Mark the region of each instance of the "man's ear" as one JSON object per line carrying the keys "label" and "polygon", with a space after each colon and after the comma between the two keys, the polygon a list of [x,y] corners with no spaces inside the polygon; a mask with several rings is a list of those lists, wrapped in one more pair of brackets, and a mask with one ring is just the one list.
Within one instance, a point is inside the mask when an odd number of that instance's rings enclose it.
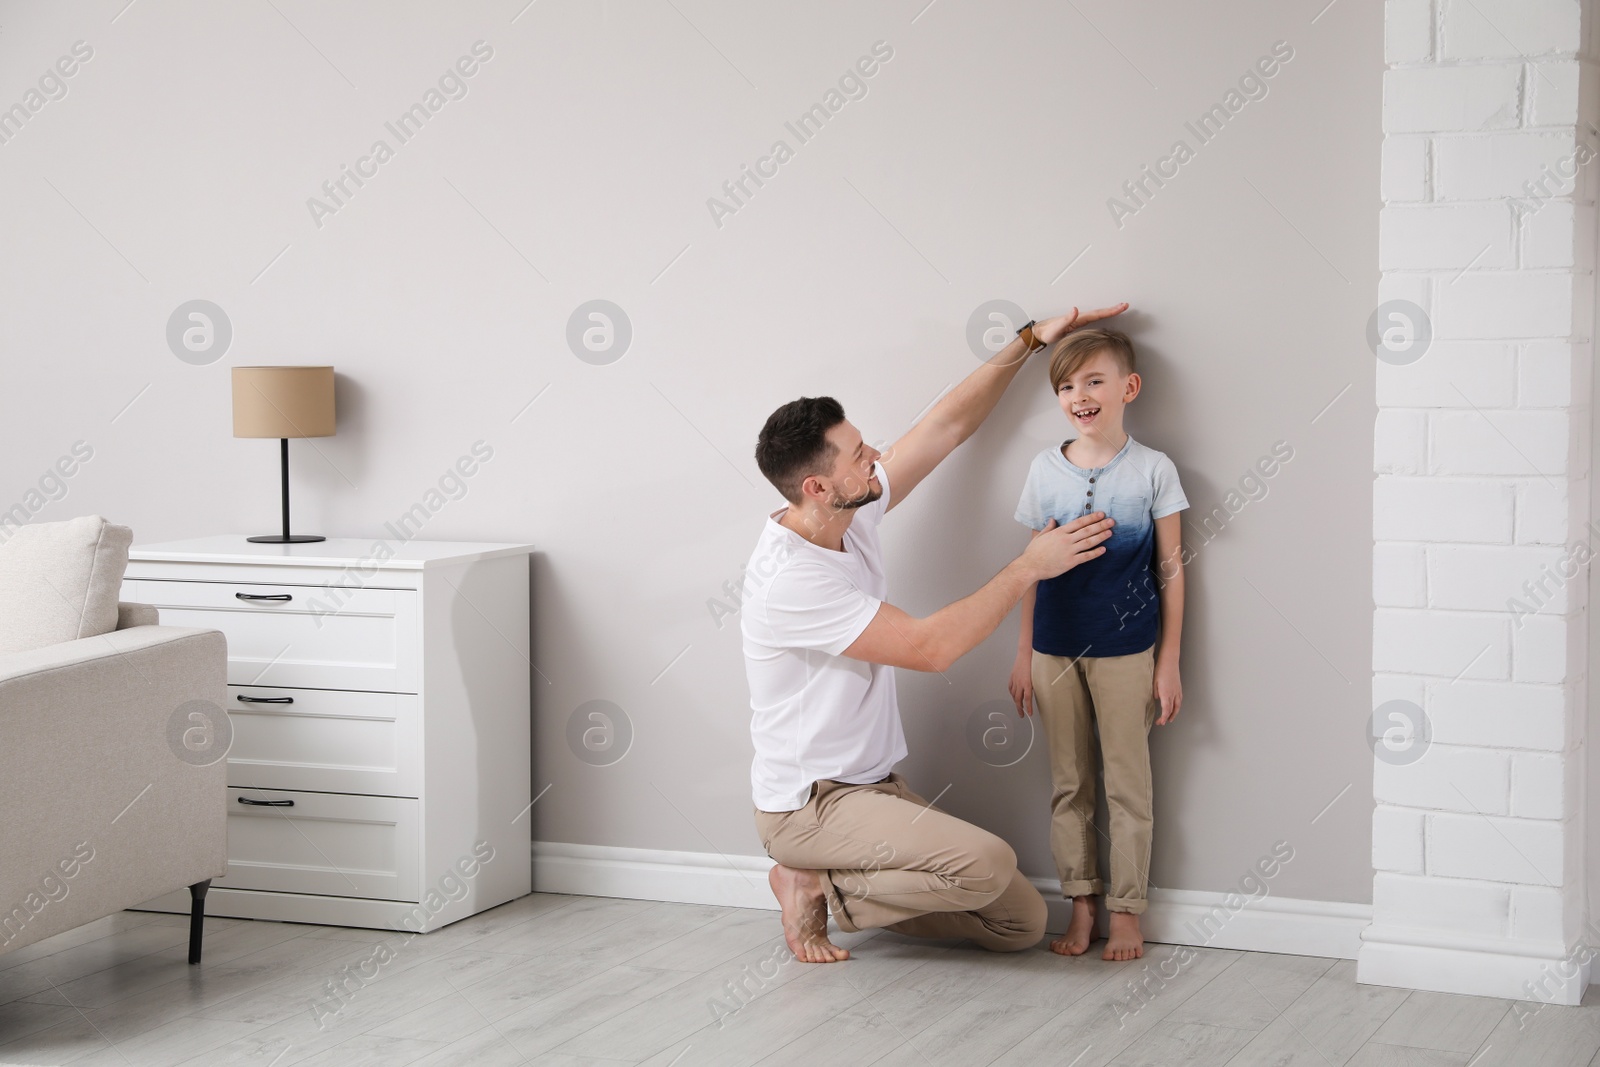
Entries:
{"label": "man's ear", "polygon": [[817,475],[807,475],[800,484],[800,490],[802,502],[811,497],[823,495],[823,487]]}

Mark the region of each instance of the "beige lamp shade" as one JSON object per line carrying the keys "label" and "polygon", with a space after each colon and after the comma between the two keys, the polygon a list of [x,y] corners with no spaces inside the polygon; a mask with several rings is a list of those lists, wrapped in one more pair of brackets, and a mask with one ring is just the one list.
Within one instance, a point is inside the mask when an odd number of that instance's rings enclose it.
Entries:
{"label": "beige lamp shade", "polygon": [[330,366],[239,366],[232,369],[233,435],[238,438],[302,438],[331,436],[335,434],[334,368]]}

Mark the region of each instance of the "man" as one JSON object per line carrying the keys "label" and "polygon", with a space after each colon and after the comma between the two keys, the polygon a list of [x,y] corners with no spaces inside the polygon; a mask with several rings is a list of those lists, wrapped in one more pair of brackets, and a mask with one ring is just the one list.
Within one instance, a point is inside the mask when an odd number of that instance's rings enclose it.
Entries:
{"label": "man", "polygon": [[1058,529],[1052,521],[1017,558],[978,591],[920,619],[888,603],[878,523],[983,422],[1030,355],[1081,326],[1121,313],[1125,304],[1028,324],[1008,346],[975,370],[884,454],[867,445],[833,398],[802,398],[778,408],[763,426],[756,449],[757,464],[790,505],[769,515],[746,575],[756,584],[740,613],[753,716],[755,818],[763,846],[777,863],[769,874],[789,947],[802,962],[834,962],[849,955],[826,937],[829,910],[844,931],[884,927],[912,936],[969,938],[985,948],[1010,952],[1035,945],[1045,931],[1046,903],[1016,865],[1015,852],[997,836],[945,813],[911,791],[892,767],[907,754],[895,693],[894,667],[941,672],[987,637],[1035,582],[1064,572],[1103,553],[1112,522],[1096,511]]}

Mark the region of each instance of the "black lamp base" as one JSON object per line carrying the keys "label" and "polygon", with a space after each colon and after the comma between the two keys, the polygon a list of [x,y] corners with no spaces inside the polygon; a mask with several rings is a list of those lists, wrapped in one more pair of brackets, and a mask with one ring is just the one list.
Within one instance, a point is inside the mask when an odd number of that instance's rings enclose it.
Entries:
{"label": "black lamp base", "polygon": [[247,542],[271,544],[289,544],[319,542],[327,540],[323,535],[290,534],[290,507],[288,461],[288,439],[283,437],[280,441],[280,463],[282,510],[282,532],[278,534],[250,536],[246,538]]}

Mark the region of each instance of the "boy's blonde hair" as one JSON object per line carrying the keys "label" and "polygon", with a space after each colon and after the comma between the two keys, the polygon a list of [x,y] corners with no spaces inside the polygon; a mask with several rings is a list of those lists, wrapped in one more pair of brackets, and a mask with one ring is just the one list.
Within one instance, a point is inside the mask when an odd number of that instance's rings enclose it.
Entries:
{"label": "boy's blonde hair", "polygon": [[1059,392],[1062,384],[1097,353],[1103,351],[1110,352],[1122,375],[1135,373],[1135,353],[1130,338],[1116,330],[1093,328],[1073,331],[1057,343],[1050,362],[1049,375],[1053,392]]}

